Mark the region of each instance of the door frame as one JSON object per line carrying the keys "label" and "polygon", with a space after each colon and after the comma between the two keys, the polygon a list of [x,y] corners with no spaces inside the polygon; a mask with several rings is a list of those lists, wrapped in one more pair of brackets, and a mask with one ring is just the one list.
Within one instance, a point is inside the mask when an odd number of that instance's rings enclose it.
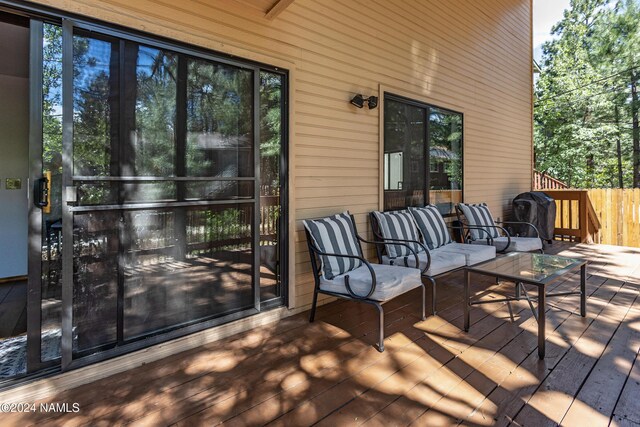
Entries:
{"label": "door frame", "polygon": [[48,361],[42,361],[42,310],[42,263],[43,215],[42,209],[34,205],[33,184],[43,176],[43,108],[42,104],[43,96],[43,20],[30,16],[29,21],[29,154],[28,204],[28,265],[27,288],[27,374],[32,374],[43,369],[60,365],[59,359]]}

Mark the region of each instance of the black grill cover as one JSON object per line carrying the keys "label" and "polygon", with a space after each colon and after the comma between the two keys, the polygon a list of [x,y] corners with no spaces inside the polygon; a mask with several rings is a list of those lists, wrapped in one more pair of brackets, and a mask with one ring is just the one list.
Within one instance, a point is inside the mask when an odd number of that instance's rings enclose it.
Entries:
{"label": "black grill cover", "polygon": [[[536,191],[519,194],[513,201],[513,214],[516,221],[530,222],[537,227],[541,238],[549,242],[553,241],[556,215],[556,207],[555,200],[543,192]],[[535,232],[529,227],[518,227],[518,234],[522,236],[534,236]]]}

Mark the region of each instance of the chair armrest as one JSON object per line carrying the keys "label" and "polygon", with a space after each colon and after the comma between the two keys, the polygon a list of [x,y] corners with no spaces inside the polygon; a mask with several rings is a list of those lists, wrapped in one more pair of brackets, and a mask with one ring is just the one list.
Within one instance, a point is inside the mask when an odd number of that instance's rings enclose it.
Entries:
{"label": "chair armrest", "polygon": [[[508,237],[509,235],[508,231],[505,228],[498,225],[488,224],[477,224],[473,226],[467,224],[467,227],[476,229],[493,228],[498,229],[502,231],[504,235]],[[488,234],[486,230],[483,231]]]}
{"label": "chair armrest", "polygon": [[496,221],[496,223],[501,224],[513,224],[526,225],[533,229],[534,230],[536,235],[535,237],[540,238],[540,236],[538,228],[533,224],[528,222],[514,221]]}
{"label": "chair armrest", "polygon": [[[511,244],[511,237],[507,230],[501,226],[495,225],[483,225],[471,226],[465,224],[464,227],[471,229],[476,229],[488,235],[488,233],[485,228],[496,228],[501,230],[507,238],[507,245],[501,250],[496,252],[501,253],[505,253]],[[490,236],[487,237],[488,244],[493,245],[493,238]]]}
{"label": "chair armrest", "polygon": [[368,294],[364,296],[356,294],[351,288],[349,280],[349,274],[345,275],[345,285],[350,296],[356,299],[369,299],[375,291],[376,287],[376,277],[375,272],[372,267],[370,263],[363,257],[354,255],[338,254],[322,252],[313,245],[309,247],[318,255],[338,257],[354,259],[359,259],[368,269],[371,275],[372,283],[371,288]]}
{"label": "chair armrest", "polygon": [[449,226],[453,229],[457,229],[459,228],[464,230],[465,228],[470,229],[476,229],[482,231],[486,234],[489,233],[483,228],[493,228],[501,230],[505,236],[509,236],[508,231],[503,227],[493,224],[481,224],[471,225],[466,222],[462,220],[459,220],[461,225],[460,227],[451,225]]}
{"label": "chair armrest", "polygon": [[[417,253],[408,243],[413,243],[419,245],[423,249],[427,256],[427,262],[425,268],[420,272],[424,276],[430,267],[431,261],[431,257],[429,252],[426,246],[422,243],[418,241],[410,240],[397,239],[385,238],[376,234],[376,238],[381,239],[377,241],[372,241],[366,240],[358,235],[356,237],[362,242],[372,244],[386,244],[390,242],[403,246],[407,247],[412,253],[415,259],[416,264],[415,268],[419,268],[419,258]],[[406,261],[406,256],[405,259],[405,266],[409,267]]]}

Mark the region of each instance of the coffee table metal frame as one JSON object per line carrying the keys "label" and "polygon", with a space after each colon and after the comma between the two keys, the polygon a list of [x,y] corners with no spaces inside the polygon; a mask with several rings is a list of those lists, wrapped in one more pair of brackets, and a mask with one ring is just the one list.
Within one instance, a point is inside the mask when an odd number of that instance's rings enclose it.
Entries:
{"label": "coffee table metal frame", "polygon": [[[540,360],[545,357],[546,320],[545,313],[547,298],[571,295],[580,295],[580,313],[582,317],[586,317],[586,272],[587,260],[576,260],[566,267],[557,269],[537,280],[526,277],[499,273],[482,269],[483,265],[491,263],[495,260],[490,260],[476,265],[465,267],[464,290],[464,330],[468,333],[470,322],[470,306],[490,303],[516,301],[522,300],[521,289],[527,301],[538,324],[538,353]],[[473,301],[470,294],[471,280],[471,273],[479,274],[513,282],[516,284],[515,297],[509,297],[484,301],[477,300]],[[580,269],[580,291],[571,291],[546,294],[546,286],[579,269]],[[559,257],[556,255],[549,255],[513,252],[499,258],[518,256]],[[530,298],[526,290],[525,285],[537,286],[537,298]],[[537,311],[532,302],[537,300]]]}

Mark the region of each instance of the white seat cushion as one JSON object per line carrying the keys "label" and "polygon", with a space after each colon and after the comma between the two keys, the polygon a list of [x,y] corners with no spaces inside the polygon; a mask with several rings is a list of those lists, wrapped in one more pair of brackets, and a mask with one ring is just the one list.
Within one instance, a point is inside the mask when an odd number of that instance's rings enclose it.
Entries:
{"label": "white seat cushion", "polygon": [[[528,252],[543,249],[542,240],[536,237],[511,237],[511,243],[505,252]],[[508,241],[507,237],[499,237],[494,239],[493,245],[497,251],[503,250],[506,246]],[[471,243],[478,245],[487,245],[487,239],[483,239],[475,241]]]}
{"label": "white seat cushion", "polygon": [[466,258],[466,265],[473,265],[485,261],[490,260],[496,257],[496,247],[488,245],[476,245],[464,244],[453,242],[436,249],[431,253],[438,252],[442,252],[454,254],[463,254]]}
{"label": "white seat cushion", "polygon": [[[376,276],[376,288],[370,299],[382,302],[387,301],[412,289],[421,286],[421,278],[420,269],[377,264],[371,264]],[[349,275],[349,283],[353,292],[361,296],[366,296],[369,292],[371,288],[371,275],[369,270],[365,264],[351,271],[337,276],[330,280],[325,279],[324,276],[320,277],[320,289],[326,291],[349,295],[345,283],[345,277]]]}
{"label": "white seat cushion", "polygon": [[[464,254],[459,254],[447,252],[439,252],[435,251],[430,251],[431,258],[431,262],[429,270],[427,270],[426,275],[435,276],[466,266],[466,258]],[[427,256],[425,252],[423,252],[418,255],[420,265],[419,266],[420,270],[425,269],[427,262]],[[415,260],[414,256],[406,257],[408,267],[415,267]],[[405,266],[405,257],[401,258],[397,258],[393,260],[395,265]],[[390,264],[391,260],[387,256],[383,256],[382,259],[383,264]]]}

